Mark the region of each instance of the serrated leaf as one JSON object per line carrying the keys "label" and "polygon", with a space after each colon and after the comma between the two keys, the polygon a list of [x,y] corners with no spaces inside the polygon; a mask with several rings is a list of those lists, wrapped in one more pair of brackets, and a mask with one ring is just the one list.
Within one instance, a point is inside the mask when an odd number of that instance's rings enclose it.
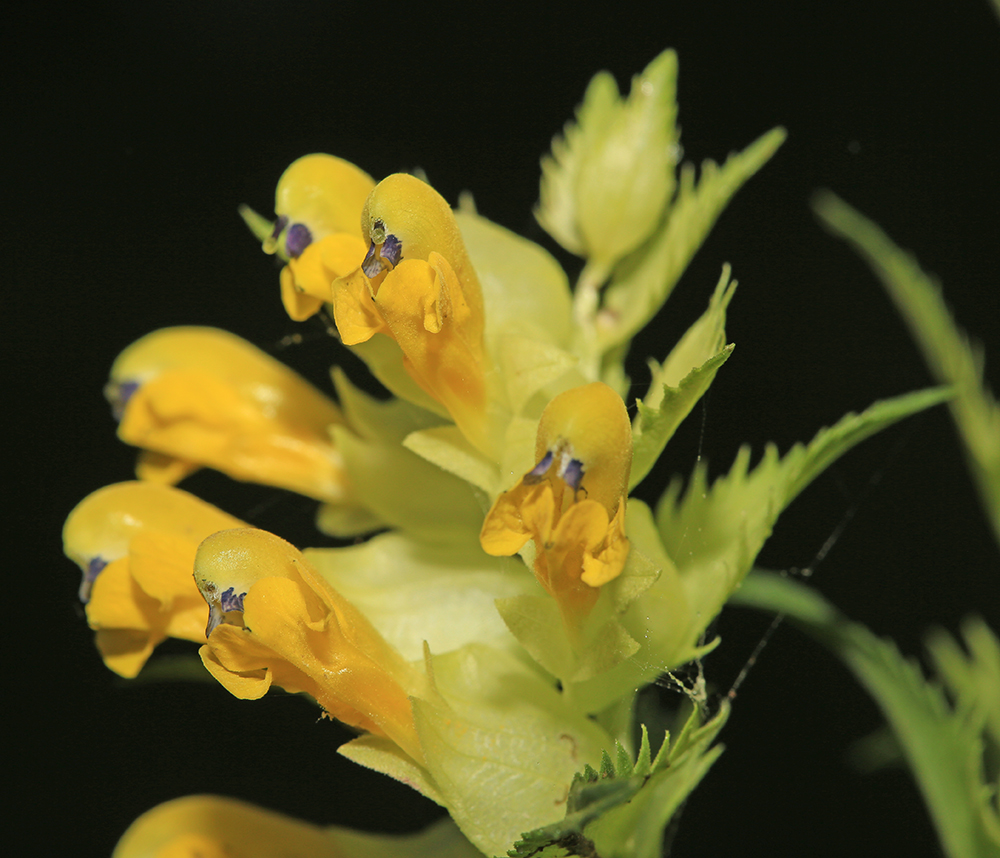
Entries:
{"label": "serrated leaf", "polygon": [[876,701],[894,732],[924,797],[946,854],[953,858],[996,858],[1000,853],[1000,813],[996,805],[996,794],[984,786],[981,738],[982,723],[953,710],[939,687],[926,681],[917,663],[902,656],[893,642],[879,638],[862,625],[847,620],[820,595],[804,585],[771,573],[760,572],[749,576],[733,601],[737,604],[783,613],[841,658]]}
{"label": "serrated leaf", "polygon": [[814,208],[829,230],[848,241],[870,264],[908,324],[934,376],[941,382],[952,386],[956,393],[949,406],[965,445],[969,462],[996,538],[1000,543],[1000,405],[984,384],[982,354],[955,323],[943,298],[939,284],[921,270],[914,257],[898,248],[879,227],[828,191],[815,199]]}
{"label": "serrated leaf", "polygon": [[776,128],[764,135],[740,153],[731,155],[722,168],[710,160],[703,163],[700,181],[696,185],[694,167],[686,163],[682,168],[677,196],[669,209],[668,218],[661,228],[648,242],[624,259],[616,268],[604,293],[598,328],[599,352],[604,353],[629,340],[648,323],[666,300],[692,257],[705,238],[726,204],[741,186],[766,163],[785,139],[785,130]]}
{"label": "serrated leaf", "polygon": [[606,858],[659,858],[662,852],[664,830],[676,810],[698,784],[722,750],[721,746],[710,747],[728,717],[728,705],[724,705],[711,721],[703,724],[699,713],[695,710],[675,742],[665,741],[655,763],[650,768],[648,739],[643,728],[643,743],[635,766],[619,744],[615,750],[616,764],[605,750],[600,773],[589,768],[575,778],[568,803],[569,812],[565,818],[541,829],[525,834],[508,854],[517,858],[549,853],[537,850],[573,843],[576,850],[565,854]]}
{"label": "serrated leaf", "polygon": [[[693,370],[718,353],[726,343],[725,328],[727,310],[738,285],[737,281],[731,279],[731,266],[725,264],[709,301],[708,308],[685,333],[671,351],[661,366],[657,366],[651,385],[651,393],[655,383],[675,387]],[[654,401],[646,403],[655,408],[658,403]]]}
{"label": "serrated leaf", "polygon": [[985,731],[995,747],[1000,752],[1000,640],[984,621],[977,617],[970,617],[963,622],[961,630],[968,653],[964,652],[956,640],[942,629],[932,631],[927,640],[927,648],[936,671],[955,702],[956,709],[984,722]]}
{"label": "serrated leaf", "polygon": [[643,400],[637,401],[637,417],[633,425],[633,461],[629,485],[630,491],[636,487],[649,472],[678,427],[711,384],[717,371],[733,352],[735,345],[731,344],[694,369],[674,388],[663,383],[655,398],[660,401],[657,407],[648,407]]}
{"label": "serrated leaf", "polygon": [[698,464],[681,500],[679,480],[671,483],[658,505],[655,518],[666,552],[676,563],[689,600],[689,609],[707,625],[750,569],[782,510],[822,471],[857,443],[903,418],[940,402],[948,398],[949,390],[936,387],[877,402],[860,414],[848,414],[832,427],[821,430],[808,445],[795,445],[781,458],[774,445],[768,445],[760,462],[750,471],[750,448],[742,447],[729,473],[708,488],[705,463]]}
{"label": "serrated leaf", "polygon": [[719,367],[727,360],[735,347],[732,343],[724,348],[726,310],[738,283],[730,282],[730,270],[728,264],[723,269],[706,311],[688,330],[661,365],[654,361],[649,361],[652,378],[646,397],[637,403],[637,416],[633,424],[633,459],[630,480],[630,490],[639,484],[653,466],[677,428],[711,384]]}

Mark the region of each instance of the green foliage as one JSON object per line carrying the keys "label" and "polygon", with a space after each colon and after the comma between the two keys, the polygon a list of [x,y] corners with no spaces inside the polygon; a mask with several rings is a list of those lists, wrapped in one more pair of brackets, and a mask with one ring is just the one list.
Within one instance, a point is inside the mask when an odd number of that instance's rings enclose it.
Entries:
{"label": "green foliage", "polygon": [[694,166],[686,163],[681,170],[677,195],[667,211],[666,219],[649,240],[622,260],[615,270],[603,296],[598,329],[599,352],[605,353],[628,341],[649,322],[669,296],[684,270],[726,205],[739,188],[766,163],[785,139],[785,130],[778,128],[765,134],[740,153],[731,155],[721,168],[711,160],[703,162],[700,180],[696,183]]}
{"label": "green foliage", "polygon": [[692,611],[709,622],[747,573],[781,513],[796,496],[831,463],[866,438],[905,417],[945,400],[950,391],[939,388],[914,392],[875,403],[860,414],[848,414],[832,427],[821,430],[808,445],[795,445],[782,458],[774,445],[769,445],[757,466],[750,471],[750,449],[742,447],[729,473],[708,487],[706,466],[702,462],[695,469],[682,499],[680,482],[676,479],[668,488],[657,507],[656,520],[665,550],[675,563],[685,585]]}
{"label": "green foliage", "polygon": [[971,651],[967,659],[942,631],[932,640],[931,651],[957,701],[952,705],[940,687],[926,680],[917,663],[902,656],[892,641],[878,638],[862,625],[849,621],[812,589],[772,573],[757,572],[747,578],[742,589],[733,596],[734,603],[782,613],[841,658],[879,705],[891,728],[921,790],[946,854],[952,858],[995,858],[1000,855],[1000,812],[997,785],[984,783],[983,743],[985,731],[992,731],[1000,712],[997,679],[1000,675],[1000,643],[984,624],[975,620],[965,630]]}
{"label": "green foliage", "polygon": [[711,384],[717,371],[733,352],[735,345],[724,346],[726,309],[738,284],[729,281],[730,268],[725,266],[707,310],[691,327],[674,348],[662,365],[653,360],[649,361],[652,379],[646,398],[637,402],[637,417],[633,425],[633,458],[629,489],[638,485],[653,466],[677,428]]}
{"label": "green foliage", "polygon": [[526,834],[507,854],[512,858],[546,858],[560,856],[578,856],[584,858],[655,858],[662,854],[664,831],[673,815],[722,752],[722,745],[711,745],[728,718],[729,706],[725,703],[716,715],[704,724],[700,710],[693,710],[679,736],[671,743],[668,733],[653,760],[647,732],[643,726],[640,746],[635,762],[620,744],[616,744],[614,758],[605,749],[599,771],[589,766],[575,776],[567,802],[567,816],[557,823]]}
{"label": "green foliage", "polygon": [[979,487],[985,508],[996,537],[1000,543],[1000,405],[983,382],[983,356],[953,320],[937,283],[922,271],[913,257],[896,246],[880,228],[831,193],[824,193],[816,197],[814,208],[827,227],[835,234],[844,238],[868,261],[909,326],[932,372],[938,380],[953,387],[955,394],[949,405],[965,446],[971,469]]}

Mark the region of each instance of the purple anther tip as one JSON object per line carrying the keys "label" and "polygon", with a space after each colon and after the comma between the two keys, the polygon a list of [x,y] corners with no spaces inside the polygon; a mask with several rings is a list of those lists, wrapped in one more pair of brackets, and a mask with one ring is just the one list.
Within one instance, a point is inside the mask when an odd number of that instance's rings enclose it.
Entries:
{"label": "purple anther tip", "polygon": [[383,260],[389,262],[392,267],[396,266],[402,257],[402,244],[394,235],[390,234],[386,236],[384,243],[381,245],[381,255]]}
{"label": "purple anther tip", "polygon": [[310,230],[303,224],[298,223],[290,225],[285,239],[286,251],[289,257],[296,258],[312,243],[312,236]]}
{"label": "purple anther tip", "polygon": [[524,476],[525,482],[530,484],[539,482],[547,472],[553,460],[553,455],[552,451],[548,451],[541,461],[530,471]]}
{"label": "purple anther tip", "polygon": [[227,613],[233,611],[243,611],[243,602],[246,592],[237,595],[234,588],[230,587],[226,591],[222,592],[219,598],[219,605],[222,611]]}
{"label": "purple anther tip", "polygon": [[563,475],[564,480],[574,491],[578,490],[584,475],[583,463],[579,460],[575,459],[571,459],[565,468]]}
{"label": "purple anther tip", "polygon": [[141,385],[138,381],[126,381],[116,384],[109,384],[105,389],[105,394],[111,405],[113,418],[119,423],[124,416],[124,412],[128,402]]}
{"label": "purple anther tip", "polygon": [[361,267],[364,274],[370,279],[375,277],[382,270],[382,263],[379,254],[379,246],[373,243],[369,248],[364,259]]}
{"label": "purple anther tip", "polygon": [[275,241],[277,240],[283,230],[284,230],[288,223],[288,217],[283,215],[278,217],[274,224],[270,238]]}
{"label": "purple anther tip", "polygon": [[374,243],[370,246],[362,264],[362,270],[367,277],[374,278],[386,268],[390,270],[396,266],[402,257],[402,243],[393,235],[386,235],[384,242],[380,244]]}
{"label": "purple anther tip", "polygon": [[90,599],[92,589],[94,582],[100,573],[107,565],[108,561],[98,556],[91,559],[83,573],[83,576],[78,593],[78,597],[83,604],[87,604]]}

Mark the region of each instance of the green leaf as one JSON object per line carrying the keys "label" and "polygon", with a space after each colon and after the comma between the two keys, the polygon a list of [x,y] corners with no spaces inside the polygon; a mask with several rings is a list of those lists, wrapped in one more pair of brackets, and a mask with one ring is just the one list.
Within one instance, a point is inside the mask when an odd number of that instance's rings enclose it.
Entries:
{"label": "green leaf", "polygon": [[666,300],[692,257],[703,241],[725,206],[740,187],[766,163],[785,139],[785,130],[776,128],[764,135],[739,154],[731,155],[722,168],[710,160],[703,162],[701,180],[696,185],[694,166],[685,163],[681,171],[678,193],[661,228],[645,243],[616,266],[610,283],[605,290],[597,328],[600,353],[604,353],[629,340],[648,323]]}
{"label": "green leaf", "polygon": [[499,492],[499,474],[496,464],[471,445],[459,429],[453,425],[444,425],[413,432],[403,440],[403,446],[442,469],[459,477],[491,497]]}
{"label": "green leaf", "polygon": [[[367,441],[356,436],[344,426],[334,426],[331,431],[336,445],[342,454],[352,489],[352,498],[373,513],[379,520],[426,540],[466,541],[477,543],[483,516],[482,505],[470,485],[458,477],[444,471],[409,450],[393,444]],[[427,504],[427,497],[434,497],[434,504]],[[421,487],[419,492],[412,491],[413,487]]]}
{"label": "green leaf", "polygon": [[455,216],[482,288],[486,325],[485,337],[491,350],[496,339],[516,333],[562,348],[569,346],[572,323],[571,296],[567,277],[559,263],[542,247],[472,212],[457,210]]}
{"label": "green leaf", "polygon": [[379,772],[407,785],[437,804],[445,806],[445,802],[429,772],[401,749],[394,741],[372,734],[364,734],[337,748],[339,754],[362,766]]}
{"label": "green leaf", "polygon": [[633,458],[629,487],[630,491],[642,481],[656,462],[672,435],[713,381],[718,369],[732,353],[734,345],[723,346],[725,339],[725,313],[737,284],[729,282],[730,266],[725,266],[707,310],[687,331],[662,365],[650,360],[652,380],[645,399],[637,402],[637,416],[633,424]]}
{"label": "green leaf", "polygon": [[814,210],[833,233],[847,240],[870,264],[909,326],[934,376],[954,388],[955,394],[949,406],[965,445],[970,466],[996,538],[1000,543],[1000,405],[983,382],[983,356],[953,320],[937,283],[922,271],[914,258],[896,246],[879,227],[829,192],[816,196]]}
{"label": "green leaf", "polygon": [[[636,689],[652,681],[665,670],[687,662],[697,656],[695,617],[689,606],[683,583],[674,564],[664,551],[651,511],[647,505],[635,498],[629,498],[626,510],[626,530],[633,549],[648,565],[607,584],[611,604],[625,609],[620,621],[632,639],[641,644],[636,653],[605,672],[573,685],[571,691],[579,706],[589,713],[602,712],[622,698],[633,694]],[[601,608],[604,596],[596,607]]]}
{"label": "green leaf", "polygon": [[567,817],[551,825],[525,834],[507,854],[513,858],[533,858],[538,855],[614,858],[659,858],[663,853],[664,830],[678,808],[698,784],[722,751],[722,747],[711,744],[728,718],[729,706],[724,704],[714,718],[703,724],[701,713],[695,708],[681,733],[673,743],[665,739],[655,759],[651,764],[648,734],[643,726],[641,744],[635,765],[620,744],[615,747],[615,760],[605,751],[600,771],[587,767],[575,777],[567,800]]}
{"label": "green leaf", "polygon": [[673,194],[677,153],[676,102],[677,55],[669,49],[657,56],[633,81],[629,97],[622,99],[613,75],[602,71],[591,80],[578,111],[576,124],[567,124],[563,138],[553,139],[552,155],[543,158],[540,203],[535,215],[541,225],[570,252],[586,257],[602,269],[608,269],[616,260],[642,242],[652,231]]}
{"label": "green leaf", "polygon": [[[934,630],[928,637],[927,648],[936,671],[955,702],[956,709],[984,722],[985,733],[992,743],[995,754],[1000,751],[1000,640],[980,618],[972,617],[963,622],[961,630],[968,650],[967,656],[958,643],[945,630]],[[1000,755],[996,762],[1000,766]]]}
{"label": "green leaf", "polygon": [[[783,613],[841,658],[878,704],[894,732],[905,757],[920,788],[946,854],[952,858],[995,858],[1000,855],[1000,813],[995,790],[983,784],[982,740],[983,718],[971,717],[963,705],[954,710],[939,687],[926,681],[918,664],[903,657],[893,642],[877,637],[860,624],[850,622],[817,593],[804,585],[772,573],[754,572],[733,599],[733,603]],[[987,649],[995,655],[997,646],[995,637]]]}
{"label": "green leaf", "polygon": [[476,641],[500,648],[517,647],[495,608],[495,599],[536,591],[538,584],[520,561],[486,555],[476,543],[427,542],[396,532],[380,534],[359,545],[336,548],[310,548],[303,553],[332,586],[365,614],[379,632],[410,661],[422,660],[425,640],[435,654],[447,652]]}
{"label": "green leaf", "polygon": [[677,565],[693,614],[701,618],[701,629],[718,613],[725,601],[743,579],[772,530],[779,515],[804,488],[842,454],[871,435],[912,414],[945,400],[950,394],[945,388],[918,391],[877,402],[860,414],[848,414],[832,427],[821,430],[808,445],[795,445],[781,458],[775,446],[769,444],[757,466],[750,472],[750,449],[742,447],[729,474],[717,480],[709,490],[705,463],[698,463],[681,500],[679,480],[673,481],[657,505],[656,522],[665,550]]}
{"label": "green leaf", "polygon": [[335,366],[330,370],[339,403],[344,413],[346,421],[354,433],[366,440],[399,445],[412,432],[445,424],[444,418],[404,399],[394,398],[383,400],[373,397],[354,385],[340,367]]}
{"label": "green leaf", "polygon": [[457,651],[431,658],[433,676],[442,701],[413,700],[414,717],[428,770],[454,820],[469,839],[488,855],[503,853],[522,832],[553,823],[565,815],[565,803],[576,770],[599,761],[602,749],[613,744],[608,734],[576,708],[535,668],[500,650],[474,644]]}

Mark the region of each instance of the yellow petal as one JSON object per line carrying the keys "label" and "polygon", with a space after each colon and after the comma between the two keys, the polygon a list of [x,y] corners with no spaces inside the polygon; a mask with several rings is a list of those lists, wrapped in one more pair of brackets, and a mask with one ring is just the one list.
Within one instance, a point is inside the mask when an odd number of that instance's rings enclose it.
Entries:
{"label": "yellow petal", "polygon": [[334,403],[285,366],[239,338],[213,328],[181,327],[153,332],[126,349],[115,362],[107,392],[121,413],[119,436],[127,442],[156,452],[167,458],[150,474],[162,479],[184,472],[197,464],[215,468],[234,478],[278,486],[321,500],[341,503],[345,496],[345,480],[340,456],[329,440],[328,427],[343,421]]}
{"label": "yellow petal", "polygon": [[333,297],[332,284],[338,278],[346,275],[359,267],[365,255],[366,245],[356,234],[336,233],[313,242],[296,258],[291,259],[281,274],[281,293],[285,308],[293,320],[300,321],[313,315],[325,303],[330,303]]}
{"label": "yellow petal", "polygon": [[443,405],[470,442],[483,452],[493,452],[487,426],[486,361],[483,345],[484,317],[481,288],[450,207],[432,187],[412,176],[398,173],[380,182],[368,197],[362,215],[362,234],[369,247],[361,269],[334,282],[334,319],[345,344],[363,343],[380,331],[396,340],[404,357],[404,368],[423,390]]}
{"label": "yellow petal", "polygon": [[625,495],[632,455],[631,426],[622,400],[609,386],[598,382],[567,390],[553,398],[542,413],[536,436],[537,465],[511,489],[498,497],[485,518],[479,539],[484,550],[494,556],[517,553],[530,538],[535,544],[534,572],[541,585],[556,599],[568,630],[574,637],[598,598],[598,588],[622,573],[630,545],[624,533]]}
{"label": "yellow petal", "polygon": [[426,682],[380,635],[368,620],[321,577],[296,548],[270,533],[247,527],[214,534],[199,546],[194,578],[218,620],[201,652],[204,664],[228,690],[240,697],[260,697],[272,683],[291,691],[309,693],[330,715],[360,729],[390,738],[415,760],[423,760],[409,702],[409,694],[426,691]]}
{"label": "yellow petal", "polygon": [[580,487],[586,496],[603,504],[611,515],[616,510],[619,500],[627,491],[632,455],[632,436],[630,420],[621,397],[606,384],[595,382],[565,391],[554,398],[545,409],[539,424],[536,446],[536,457],[540,460],[546,452],[555,448],[561,439],[572,446],[572,457],[583,463],[583,477]]}
{"label": "yellow petal", "polygon": [[212,796],[190,796],[166,802],[145,813],[130,826],[116,846],[112,858],[274,858],[293,855],[299,858],[348,858],[347,854],[335,845],[333,838],[318,826],[236,800]]}
{"label": "yellow petal", "polygon": [[358,268],[334,282],[333,301],[335,323],[342,340],[347,345],[355,345],[367,341],[377,333],[389,333],[388,326],[375,304],[370,282],[361,269]]}
{"label": "yellow petal", "polygon": [[477,339],[470,323],[471,311],[455,272],[442,256],[432,252],[430,261],[405,260],[386,276],[375,298],[375,303],[404,356],[404,365],[421,388],[443,405],[469,440],[480,449],[486,449],[486,393],[481,336]]}
{"label": "yellow petal", "polygon": [[96,632],[96,642],[108,666],[125,677],[135,677],[157,644],[168,636],[202,642],[207,613],[192,575],[196,550],[203,537],[242,522],[180,490],[155,483],[132,482],[108,486],[89,495],[70,513],[63,530],[64,552],[79,565],[85,576],[81,591],[90,625]]}
{"label": "yellow petal", "polygon": [[331,155],[318,153],[300,157],[287,168],[278,181],[275,203],[275,213],[287,218],[290,223],[302,223],[308,227],[315,241],[333,233],[345,233],[360,238],[359,215],[369,194],[376,185],[369,175],[349,162]]}

